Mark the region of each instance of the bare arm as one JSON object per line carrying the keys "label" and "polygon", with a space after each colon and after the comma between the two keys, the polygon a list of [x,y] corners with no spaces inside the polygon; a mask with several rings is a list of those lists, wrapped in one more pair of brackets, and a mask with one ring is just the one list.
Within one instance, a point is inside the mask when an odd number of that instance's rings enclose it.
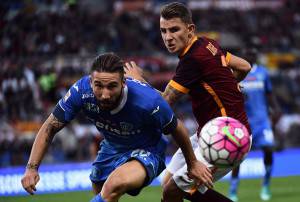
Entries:
{"label": "bare arm", "polygon": [[236,56],[232,54],[231,55],[228,65],[233,71],[233,73],[235,77],[238,81],[239,82],[243,80],[247,75],[250,71],[251,70],[251,66],[249,62],[248,62],[244,59],[240,57]]}
{"label": "bare arm", "polygon": [[176,129],[175,130],[172,134],[173,137],[176,142],[181,149],[183,154],[186,161],[189,176],[197,182],[197,185],[203,184],[209,188],[212,188],[213,185],[212,180],[212,175],[210,169],[205,165],[196,159],[189,137],[187,129],[184,127],[183,123],[179,120],[178,119],[178,124]]}
{"label": "bare arm", "polygon": [[185,94],[177,90],[170,85],[170,83],[169,83],[166,88],[164,92],[162,94],[163,98],[167,101],[169,105],[173,107],[173,105]]}
{"label": "bare arm", "polygon": [[38,168],[46,152],[48,147],[51,143],[56,133],[63,128],[66,124],[59,121],[58,120],[53,114],[51,114],[41,127],[37,135],[33,144],[29,160],[26,169],[25,173],[21,181],[24,188],[28,193],[33,194],[36,190],[35,186],[39,180]]}
{"label": "bare arm", "polygon": [[51,114],[44,123],[38,132],[38,133],[33,144],[30,156],[28,163],[28,165],[30,165],[38,168],[42,160],[44,155],[46,152],[48,147],[51,143],[56,133],[62,129],[66,124],[59,121],[58,120],[53,114]]}

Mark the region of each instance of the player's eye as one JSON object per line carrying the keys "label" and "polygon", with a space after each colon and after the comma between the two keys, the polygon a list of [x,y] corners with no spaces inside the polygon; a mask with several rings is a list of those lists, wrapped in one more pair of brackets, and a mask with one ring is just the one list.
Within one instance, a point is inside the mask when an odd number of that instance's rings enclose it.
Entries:
{"label": "player's eye", "polygon": [[103,88],[103,85],[102,85],[98,83],[97,84],[96,82],[95,87],[99,88]]}
{"label": "player's eye", "polygon": [[180,28],[178,27],[172,27],[174,28],[170,28],[170,32],[173,33],[174,33],[180,30]]}
{"label": "player's eye", "polygon": [[166,29],[160,29],[161,31],[161,33],[166,33]]}
{"label": "player's eye", "polygon": [[112,85],[108,85],[107,88],[111,90],[117,87],[119,85],[115,84],[110,84]]}

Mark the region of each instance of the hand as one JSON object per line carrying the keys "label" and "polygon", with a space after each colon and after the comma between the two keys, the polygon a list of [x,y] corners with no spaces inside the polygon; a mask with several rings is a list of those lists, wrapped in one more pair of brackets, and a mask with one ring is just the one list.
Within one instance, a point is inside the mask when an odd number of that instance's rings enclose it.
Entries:
{"label": "hand", "polygon": [[40,178],[38,173],[37,169],[29,169],[27,168],[23,177],[21,181],[23,187],[29,194],[33,195],[36,190],[36,185],[38,182]]}
{"label": "hand", "polygon": [[213,188],[213,182],[212,171],[204,164],[199,161],[195,161],[192,165],[190,169],[188,169],[188,176],[191,178],[196,182],[196,186],[198,187],[203,184],[204,185],[208,188]]}
{"label": "hand", "polygon": [[146,82],[144,78],[143,77],[143,70],[138,66],[137,65],[134,61],[130,61],[130,63],[125,63],[125,68],[124,66],[125,72],[125,77],[130,77],[137,80],[144,82]]}

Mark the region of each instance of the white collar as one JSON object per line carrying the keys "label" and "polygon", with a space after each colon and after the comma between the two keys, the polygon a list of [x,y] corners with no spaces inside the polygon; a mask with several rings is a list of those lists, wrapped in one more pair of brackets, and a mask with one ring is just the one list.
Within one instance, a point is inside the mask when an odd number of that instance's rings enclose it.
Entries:
{"label": "white collar", "polygon": [[125,85],[122,95],[122,99],[119,105],[114,109],[109,112],[113,115],[116,114],[121,111],[126,103],[128,95],[128,89],[127,85]]}

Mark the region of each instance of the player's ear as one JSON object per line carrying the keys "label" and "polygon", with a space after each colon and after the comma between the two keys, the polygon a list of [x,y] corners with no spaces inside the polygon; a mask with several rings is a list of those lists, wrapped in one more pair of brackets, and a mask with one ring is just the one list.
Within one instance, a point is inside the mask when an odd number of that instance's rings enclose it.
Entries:
{"label": "player's ear", "polygon": [[190,38],[194,36],[195,28],[195,24],[188,24],[188,34],[189,32],[188,37]]}

